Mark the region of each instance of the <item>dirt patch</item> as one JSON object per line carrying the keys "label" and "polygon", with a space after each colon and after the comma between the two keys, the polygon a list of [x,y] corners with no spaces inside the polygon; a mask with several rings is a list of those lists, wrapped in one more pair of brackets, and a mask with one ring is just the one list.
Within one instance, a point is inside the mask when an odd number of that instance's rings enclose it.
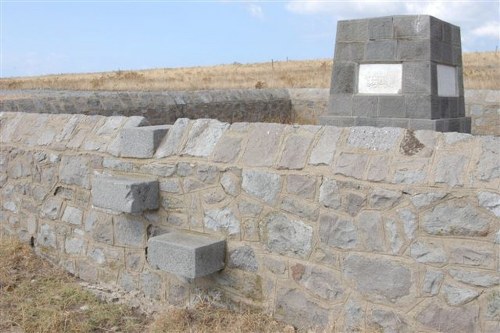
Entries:
{"label": "dirt patch", "polygon": [[406,132],[401,144],[400,147],[401,152],[406,155],[409,156],[415,155],[425,147],[415,136],[413,130],[406,130]]}

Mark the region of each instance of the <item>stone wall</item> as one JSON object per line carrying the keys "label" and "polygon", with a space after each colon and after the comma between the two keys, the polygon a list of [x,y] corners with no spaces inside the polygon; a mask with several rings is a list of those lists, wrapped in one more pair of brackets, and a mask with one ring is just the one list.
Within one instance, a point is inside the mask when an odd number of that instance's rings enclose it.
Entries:
{"label": "stone wall", "polygon": [[[115,115],[130,116],[145,116],[152,125],[173,124],[177,118],[187,117],[191,119],[206,118],[217,119],[224,122],[269,122],[311,124],[318,124],[319,117],[324,116],[328,105],[329,89],[310,89],[295,88],[291,89],[231,90],[180,92],[85,92],[63,91],[0,91],[0,111],[8,112],[59,113],[111,116]],[[500,90],[465,90],[466,117],[472,117],[472,134],[489,135],[500,135]]]}
{"label": "stone wall", "polygon": [[471,117],[472,127],[472,134],[491,135],[500,135],[500,90],[465,90],[466,111],[466,115]]}
{"label": "stone wall", "polygon": [[[121,158],[120,130],[144,124],[143,118],[15,113],[1,113],[0,118],[0,171],[1,203],[0,228],[2,232],[32,243],[36,251],[86,281],[110,283],[170,304],[183,305],[202,293],[234,308],[251,306],[263,310],[298,327],[328,328],[337,332],[358,331],[413,332],[418,331],[467,332],[498,332],[500,319],[500,163],[500,137],[409,130],[395,128],[304,126],[255,123],[222,123],[215,120],[177,120],[156,150],[154,158]],[[172,231],[198,232],[227,239],[225,269],[206,277],[187,280],[154,268],[148,262],[147,242],[149,238]],[[110,177],[150,179],[159,182],[159,208],[140,213],[121,213],[92,206],[95,183],[104,173]]]}

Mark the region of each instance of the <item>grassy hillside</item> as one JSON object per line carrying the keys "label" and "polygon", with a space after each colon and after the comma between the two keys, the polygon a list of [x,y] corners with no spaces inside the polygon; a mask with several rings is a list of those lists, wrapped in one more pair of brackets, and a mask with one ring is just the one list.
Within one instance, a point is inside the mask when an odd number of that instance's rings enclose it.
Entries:
{"label": "grassy hillside", "polygon": [[[194,90],[217,89],[256,88],[329,88],[332,69],[332,61],[327,59],[320,60],[271,62],[251,64],[235,64],[206,67],[170,68],[144,70],[136,71],[120,71],[100,73],[51,75],[47,76],[11,78],[0,79],[0,89],[58,89],[81,90],[139,90],[143,91],[166,90]],[[463,54],[464,72],[464,83],[466,89],[500,89],[500,54],[492,51],[482,53],[467,53]]]}

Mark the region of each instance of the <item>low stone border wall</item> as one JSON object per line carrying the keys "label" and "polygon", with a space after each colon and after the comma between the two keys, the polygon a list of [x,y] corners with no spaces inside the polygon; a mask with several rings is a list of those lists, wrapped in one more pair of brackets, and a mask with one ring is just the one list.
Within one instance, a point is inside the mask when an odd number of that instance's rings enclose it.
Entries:
{"label": "low stone border wall", "polygon": [[[320,89],[295,88],[285,89],[235,90],[176,92],[97,92],[53,91],[0,91],[0,111],[9,112],[60,113],[110,116],[114,115],[131,116],[145,116],[152,125],[173,124],[176,119],[185,117],[190,119],[209,118],[231,123],[236,122],[266,122],[312,124],[318,124],[318,119],[325,114],[328,105],[329,89]],[[489,135],[500,135],[500,91],[492,90],[465,90],[466,117],[472,117],[472,134]]]}
{"label": "low stone border wall", "polygon": [[[120,134],[124,128],[133,128],[144,123],[143,118],[15,113],[1,113],[0,118],[0,231],[33,244],[36,251],[86,281],[112,283],[126,290],[138,290],[147,296],[169,304],[183,305],[203,293],[229,306],[258,308],[301,328],[328,328],[334,331],[383,331],[498,332],[500,315],[500,192],[500,137],[408,130],[396,128],[306,126],[254,123],[226,123],[205,119],[194,120],[178,119],[161,142],[152,158],[121,158]],[[201,233],[225,239],[227,243],[225,267],[221,272],[194,279],[181,278],[151,266],[147,246],[149,239],[172,231]],[[159,187],[158,207],[149,203],[142,214],[131,208],[119,211],[93,206],[93,191],[102,191],[91,185],[103,175],[131,179],[147,178]]]}

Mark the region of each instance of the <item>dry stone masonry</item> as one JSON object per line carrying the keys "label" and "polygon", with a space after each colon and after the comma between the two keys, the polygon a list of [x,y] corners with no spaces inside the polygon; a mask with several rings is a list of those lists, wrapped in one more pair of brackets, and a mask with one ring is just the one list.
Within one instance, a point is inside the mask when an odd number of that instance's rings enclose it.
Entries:
{"label": "dry stone masonry", "polygon": [[[178,119],[156,146],[154,136],[138,136],[156,147],[151,157],[135,158],[121,152],[124,129],[149,130],[143,117],[60,115],[0,112],[0,232],[34,244],[35,251],[86,281],[109,283],[129,291],[136,290],[160,302],[183,305],[205,292],[236,308],[251,307],[261,309],[298,327],[338,331],[431,332],[498,332],[500,328],[500,138],[397,128],[309,126],[251,123],[226,123],[205,119]],[[139,141],[133,148],[142,151]]]}
{"label": "dry stone masonry", "polygon": [[343,21],[338,21],[333,74],[330,95],[330,103],[327,113],[320,118],[320,123],[341,126],[353,126],[357,125],[382,127],[393,126],[415,129],[437,130],[443,132],[471,132],[470,118],[465,115],[460,28],[430,16],[420,15],[394,16]]}

